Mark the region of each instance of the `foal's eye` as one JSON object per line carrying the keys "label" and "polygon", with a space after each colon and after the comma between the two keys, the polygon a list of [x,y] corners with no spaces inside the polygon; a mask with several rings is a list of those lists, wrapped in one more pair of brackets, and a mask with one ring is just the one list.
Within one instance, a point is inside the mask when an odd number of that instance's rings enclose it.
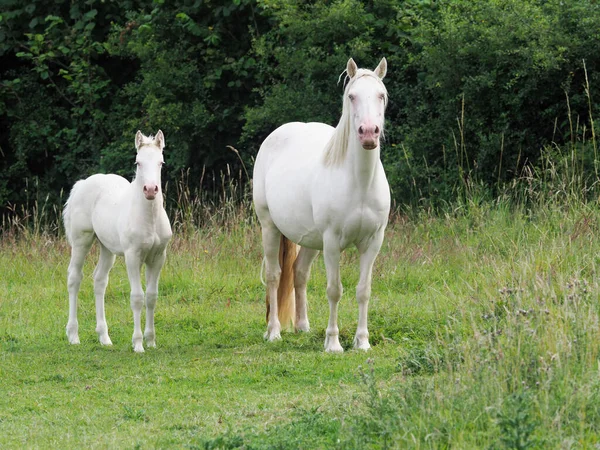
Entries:
{"label": "foal's eye", "polygon": [[353,94],[349,94],[348,97],[350,100],[350,101],[354,101],[355,97]]}

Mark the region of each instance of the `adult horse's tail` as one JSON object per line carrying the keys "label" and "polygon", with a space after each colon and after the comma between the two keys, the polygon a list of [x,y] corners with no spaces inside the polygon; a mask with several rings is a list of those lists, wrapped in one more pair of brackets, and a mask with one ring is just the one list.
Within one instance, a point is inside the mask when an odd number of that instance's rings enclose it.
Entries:
{"label": "adult horse's tail", "polygon": [[[277,294],[277,304],[278,316],[282,329],[287,328],[290,324],[293,328],[295,316],[294,268],[293,267],[297,254],[297,245],[282,235],[280,244],[279,255],[279,261],[281,269],[281,274]],[[267,289],[266,302],[266,318],[268,323],[270,311],[270,300],[268,291]]]}

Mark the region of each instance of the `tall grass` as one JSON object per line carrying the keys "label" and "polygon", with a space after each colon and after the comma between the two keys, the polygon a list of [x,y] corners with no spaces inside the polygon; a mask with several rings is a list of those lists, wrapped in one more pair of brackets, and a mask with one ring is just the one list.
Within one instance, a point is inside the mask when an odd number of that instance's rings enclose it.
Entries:
{"label": "tall grass", "polygon": [[[249,178],[245,171],[204,174],[198,190],[190,191],[189,172],[182,172],[176,181],[165,186],[166,203],[176,236],[171,246],[173,271],[163,276],[170,321],[165,320],[165,332],[180,339],[170,346],[190,352],[192,338],[198,348],[209,348],[211,361],[227,360],[223,368],[202,380],[238,377],[236,370],[255,366],[236,393],[251,397],[256,388],[287,382],[296,396],[290,403],[302,405],[267,415],[261,400],[253,399],[257,409],[247,416],[221,405],[232,419],[225,431],[220,424],[199,435],[200,425],[179,424],[153,430],[161,436],[158,441],[191,448],[338,448],[342,449],[397,448],[594,448],[600,441],[600,313],[599,293],[600,216],[595,133],[569,114],[572,141],[564,147],[553,145],[542,149],[539,166],[524,165],[518,178],[490,189],[470,176],[471,169],[465,164],[455,202],[437,210],[394,210],[374,275],[373,296],[370,326],[374,358],[352,369],[358,388],[347,389],[347,382],[329,381],[329,400],[311,408],[313,384],[325,377],[325,369],[305,357],[320,350],[323,329],[296,338],[293,344],[302,348],[300,356],[286,346],[264,347],[245,331],[249,311],[259,308],[245,297],[261,300],[262,289],[246,267],[260,260],[260,233],[252,210]],[[29,204],[11,207],[1,220],[0,248],[21,248],[23,241],[60,243],[60,205],[49,204],[48,198],[34,191]],[[128,426],[152,427],[154,403],[147,409],[125,403],[119,419]],[[357,281],[357,253],[345,252],[342,276],[346,287]],[[18,347],[21,333],[0,333],[0,343],[9,353]],[[468,159],[463,133],[465,116],[461,114],[456,150],[460,162]],[[318,284],[312,293],[322,298],[324,269],[318,260],[313,276]],[[353,330],[342,310],[341,339],[344,345],[351,342]],[[271,358],[279,352],[288,353],[294,365],[285,365]],[[271,417],[268,425],[252,423],[252,415]],[[211,266],[207,276],[194,278],[191,274]],[[337,371],[347,370],[342,358],[334,360]],[[243,312],[235,317],[230,309],[233,301]],[[325,317],[325,303],[311,305]],[[0,426],[12,423],[12,418],[0,415]],[[181,376],[183,380],[196,376],[192,371]],[[213,309],[207,324],[200,323]]]}

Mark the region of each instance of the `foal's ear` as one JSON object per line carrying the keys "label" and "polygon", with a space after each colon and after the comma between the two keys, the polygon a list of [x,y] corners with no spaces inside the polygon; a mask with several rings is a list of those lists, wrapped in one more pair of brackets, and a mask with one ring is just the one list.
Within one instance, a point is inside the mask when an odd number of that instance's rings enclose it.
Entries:
{"label": "foal's ear", "polygon": [[156,135],[154,139],[155,140],[155,144],[159,147],[161,151],[164,149],[165,145],[165,140],[163,132],[160,130],[159,130]]}
{"label": "foal's ear", "polygon": [[144,137],[140,130],[138,130],[135,137],[135,144],[136,150],[140,150],[139,149],[143,142],[143,137]]}
{"label": "foal's ear", "polygon": [[374,71],[374,72],[381,80],[385,77],[387,70],[387,61],[385,57],[383,57],[378,65]]}
{"label": "foal's ear", "polygon": [[352,78],[355,76],[358,69],[358,68],[355,62],[351,57],[348,61],[346,70],[349,77]]}

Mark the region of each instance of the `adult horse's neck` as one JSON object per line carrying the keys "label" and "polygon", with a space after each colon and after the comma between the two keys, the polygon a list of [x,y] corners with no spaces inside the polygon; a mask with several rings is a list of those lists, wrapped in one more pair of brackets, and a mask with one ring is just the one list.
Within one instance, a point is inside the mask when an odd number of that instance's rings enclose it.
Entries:
{"label": "adult horse's neck", "polygon": [[346,162],[358,186],[365,188],[369,188],[376,176],[380,157],[380,147],[370,150],[365,150],[362,146],[355,132],[349,134],[348,141],[347,157]]}

